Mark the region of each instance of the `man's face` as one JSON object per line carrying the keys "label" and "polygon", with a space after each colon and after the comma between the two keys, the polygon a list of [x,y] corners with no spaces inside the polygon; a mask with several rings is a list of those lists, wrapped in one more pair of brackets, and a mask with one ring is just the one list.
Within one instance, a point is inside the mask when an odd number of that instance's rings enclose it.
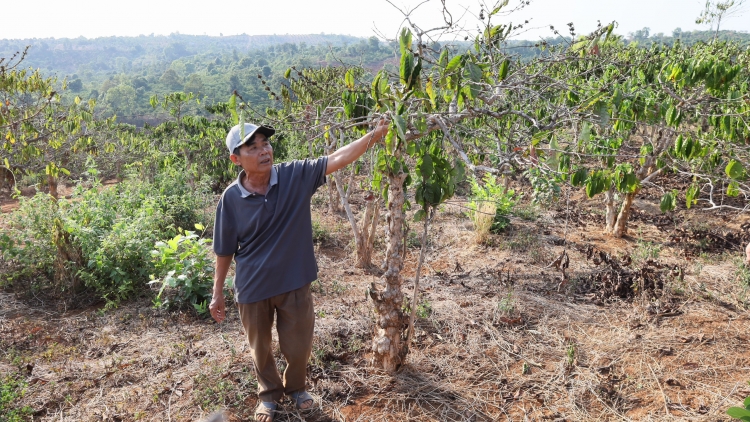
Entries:
{"label": "man's face", "polygon": [[254,173],[270,171],[273,164],[273,149],[265,134],[256,133],[252,140],[242,145],[239,149],[239,154],[231,154],[230,158],[232,162],[242,167],[246,173]]}

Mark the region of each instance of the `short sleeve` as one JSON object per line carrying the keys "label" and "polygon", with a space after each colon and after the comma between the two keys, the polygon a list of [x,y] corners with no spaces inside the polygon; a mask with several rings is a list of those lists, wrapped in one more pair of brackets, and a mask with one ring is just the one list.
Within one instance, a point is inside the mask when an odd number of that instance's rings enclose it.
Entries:
{"label": "short sleeve", "polygon": [[227,192],[224,193],[218,203],[216,211],[214,227],[213,249],[216,255],[221,256],[230,256],[235,254],[238,248],[238,242],[237,233],[234,215],[232,208],[227,202]]}
{"label": "short sleeve", "polygon": [[313,160],[307,159],[298,163],[304,166],[302,173],[306,175],[306,179],[310,182],[309,187],[309,195],[312,196],[317,190],[321,186],[326,183],[326,175],[328,156],[323,156]]}

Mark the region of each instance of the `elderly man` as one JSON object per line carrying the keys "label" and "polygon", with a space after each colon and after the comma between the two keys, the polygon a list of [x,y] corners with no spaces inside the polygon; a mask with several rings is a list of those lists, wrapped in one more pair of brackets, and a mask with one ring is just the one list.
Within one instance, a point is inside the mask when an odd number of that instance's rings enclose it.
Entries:
{"label": "elderly man", "polygon": [[[308,410],[313,408],[314,400],[305,390],[307,363],[311,353],[315,314],[309,284],[317,279],[317,267],[313,250],[310,200],[316,189],[325,183],[325,177],[353,162],[387,134],[388,122],[382,119],[373,131],[329,155],[314,160],[294,161],[274,165],[272,148],[269,139],[275,132],[271,127],[244,124],[244,138],[238,125],[230,130],[226,139],[231,161],[242,168],[236,181],[229,185],[223,193],[216,210],[213,248],[217,257],[212,300],[210,306],[211,315],[220,324],[225,318],[224,282],[232,260],[236,263],[234,285],[236,302],[255,366],[259,387],[260,403],[255,413],[256,421],[271,422],[278,403],[285,394],[291,397],[297,409]],[[275,314],[280,351],[288,362],[282,378],[277,370],[272,351],[272,328]]]}

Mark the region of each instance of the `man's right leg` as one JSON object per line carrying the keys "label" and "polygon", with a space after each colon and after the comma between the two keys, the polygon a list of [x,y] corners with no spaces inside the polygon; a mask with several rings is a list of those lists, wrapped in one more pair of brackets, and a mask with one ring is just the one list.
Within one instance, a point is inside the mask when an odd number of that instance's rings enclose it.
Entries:
{"label": "man's right leg", "polygon": [[274,308],[269,299],[249,304],[238,304],[240,317],[247,339],[255,366],[259,387],[258,395],[263,402],[279,402],[284,395],[284,386],[276,366],[272,349],[272,328],[274,317]]}

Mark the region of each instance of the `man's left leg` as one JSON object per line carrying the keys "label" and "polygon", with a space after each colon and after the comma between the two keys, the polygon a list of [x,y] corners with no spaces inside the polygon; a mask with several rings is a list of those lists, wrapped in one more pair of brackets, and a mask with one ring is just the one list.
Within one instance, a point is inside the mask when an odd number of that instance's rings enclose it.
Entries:
{"label": "man's left leg", "polygon": [[277,304],[277,327],[280,349],[288,363],[283,375],[284,391],[287,395],[305,390],[305,386],[307,371],[307,366],[311,353],[315,317],[312,297],[309,284],[301,288],[288,293],[282,302]]}

